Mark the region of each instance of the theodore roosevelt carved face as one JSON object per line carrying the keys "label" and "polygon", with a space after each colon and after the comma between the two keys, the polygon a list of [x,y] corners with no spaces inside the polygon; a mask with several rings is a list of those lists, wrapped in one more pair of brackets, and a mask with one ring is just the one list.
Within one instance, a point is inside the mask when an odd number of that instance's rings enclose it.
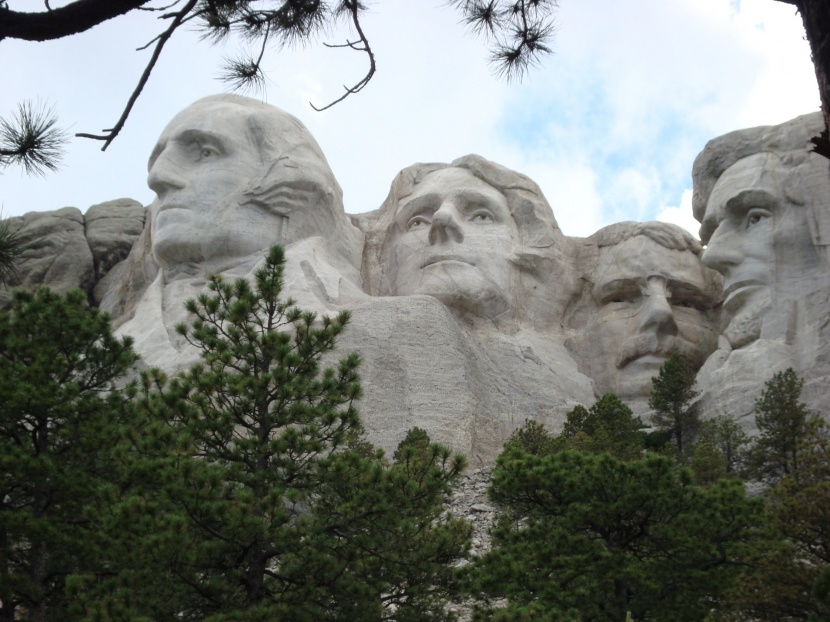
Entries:
{"label": "theodore roosevelt carved face", "polygon": [[591,278],[593,283],[592,294],[597,311],[587,325],[585,342],[590,350],[591,370],[599,393],[613,392],[622,397],[647,397],[651,390],[651,380],[672,352],[677,352],[698,368],[715,347],[716,333],[712,314],[717,288],[713,274],[702,266],[699,258],[700,246],[691,236],[673,225],[653,222],[649,223],[619,223],[598,232],[599,260]]}

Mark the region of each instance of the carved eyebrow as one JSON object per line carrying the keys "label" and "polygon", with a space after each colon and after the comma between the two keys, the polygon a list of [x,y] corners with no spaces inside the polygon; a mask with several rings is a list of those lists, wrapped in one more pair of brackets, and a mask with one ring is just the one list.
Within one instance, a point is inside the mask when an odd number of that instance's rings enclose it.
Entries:
{"label": "carved eyebrow", "polygon": [[[448,197],[439,191],[434,191],[405,201],[398,210],[398,214],[408,213],[411,214],[415,210],[423,210],[431,208],[438,209],[445,199]],[[458,207],[463,208],[470,204],[477,206],[494,206],[496,203],[496,198],[490,194],[472,188],[470,189],[463,189],[455,193],[453,197],[458,197],[464,200],[465,204]]]}
{"label": "carved eyebrow", "polygon": [[667,287],[670,292],[679,296],[691,297],[710,307],[714,306],[715,302],[714,298],[708,294],[704,288],[692,282],[673,279],[669,277],[667,280]]}
{"label": "carved eyebrow", "polygon": [[615,294],[626,291],[640,291],[641,287],[645,286],[647,280],[643,277],[622,277],[597,285],[594,289],[594,298],[603,302],[609,297]]}
{"label": "carved eyebrow", "polygon": [[723,218],[719,219],[718,214],[719,210],[707,211],[701,224],[699,234],[702,242],[706,245],[722,220],[731,217],[742,217],[746,212],[755,207],[759,207],[773,210],[779,206],[779,199],[769,191],[759,188],[748,188],[735,193],[722,204]]}
{"label": "carved eyebrow", "polygon": [[209,143],[217,148],[223,153],[227,152],[226,142],[221,135],[209,131],[196,129],[186,129],[167,139],[162,142],[157,143],[152,152],[148,164],[148,170],[151,168],[156,160],[170,142],[187,143]]}
{"label": "carved eyebrow", "polygon": [[775,209],[779,204],[778,198],[768,191],[760,188],[750,188],[737,193],[726,201],[724,208],[729,215],[738,215],[743,216],[746,212],[755,207],[760,207],[770,209]]}
{"label": "carved eyebrow", "polygon": [[406,221],[414,215],[432,209],[434,212],[440,204],[435,193],[412,198],[408,200],[406,199],[401,203],[396,211],[395,218],[401,222]]}

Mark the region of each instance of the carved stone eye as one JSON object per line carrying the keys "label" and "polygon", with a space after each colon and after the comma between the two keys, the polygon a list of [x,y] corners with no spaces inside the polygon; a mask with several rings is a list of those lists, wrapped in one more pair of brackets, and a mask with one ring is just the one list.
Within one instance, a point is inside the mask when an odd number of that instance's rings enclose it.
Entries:
{"label": "carved stone eye", "polygon": [[756,225],[766,218],[768,218],[771,214],[768,210],[756,208],[749,211],[746,218],[746,227],[748,228]]}
{"label": "carved stone eye", "polygon": [[486,224],[494,222],[494,217],[489,211],[485,210],[479,210],[470,215],[469,221],[478,224]]}
{"label": "carved stone eye", "polygon": [[429,227],[430,223],[428,219],[423,216],[414,216],[408,221],[407,226],[407,231],[421,230],[425,228]]}

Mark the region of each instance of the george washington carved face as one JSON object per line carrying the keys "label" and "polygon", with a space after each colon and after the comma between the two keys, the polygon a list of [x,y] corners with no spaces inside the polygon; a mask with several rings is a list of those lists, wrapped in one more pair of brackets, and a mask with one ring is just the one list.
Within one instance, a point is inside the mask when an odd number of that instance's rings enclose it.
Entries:
{"label": "george washington carved face", "polygon": [[214,96],[197,101],[174,117],[161,134],[149,161],[148,184],[157,196],[152,213],[152,236],[153,254],[162,266],[205,262],[217,257],[226,258],[244,257],[264,250],[276,243],[286,244],[313,236],[322,236],[336,246],[355,233],[343,211],[341,191],[319,147],[304,126],[289,114],[255,100],[234,96]]}

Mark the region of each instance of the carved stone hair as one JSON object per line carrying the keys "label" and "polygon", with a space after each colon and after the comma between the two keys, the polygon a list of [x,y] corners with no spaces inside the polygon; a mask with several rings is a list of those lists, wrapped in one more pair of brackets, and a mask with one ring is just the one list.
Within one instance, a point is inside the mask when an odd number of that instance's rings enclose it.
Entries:
{"label": "carved stone hair", "polygon": [[457,159],[450,163],[419,163],[408,167],[399,172],[392,184],[389,194],[379,210],[380,221],[389,234],[395,226],[394,216],[399,202],[414,191],[415,187],[423,181],[430,173],[449,168],[460,168],[466,170],[503,194],[507,201],[509,211],[515,222],[520,234],[520,243],[524,249],[545,248],[561,243],[563,236],[550,207],[538,185],[526,176],[475,154],[470,154]]}
{"label": "carved stone hair", "polygon": [[[812,152],[810,138],[819,134],[825,126],[820,111],[801,116],[781,124],[737,130],[710,140],[696,158],[693,167],[693,212],[697,221],[703,221],[710,195],[720,176],[730,167],[742,159],[756,154],[765,153],[775,154],[785,166],[793,171],[793,176],[797,176],[800,169],[805,166],[813,166],[817,163],[827,168],[827,162]],[[798,181],[793,179],[792,183],[786,183],[784,191],[794,203],[802,205],[806,203]]]}
{"label": "carved stone hair", "polygon": [[656,221],[642,222],[625,221],[607,226],[594,233],[589,239],[600,248],[616,245],[636,236],[645,236],[667,249],[679,251],[689,251],[699,256],[702,251],[702,247],[699,241],[687,231],[674,224]]}

